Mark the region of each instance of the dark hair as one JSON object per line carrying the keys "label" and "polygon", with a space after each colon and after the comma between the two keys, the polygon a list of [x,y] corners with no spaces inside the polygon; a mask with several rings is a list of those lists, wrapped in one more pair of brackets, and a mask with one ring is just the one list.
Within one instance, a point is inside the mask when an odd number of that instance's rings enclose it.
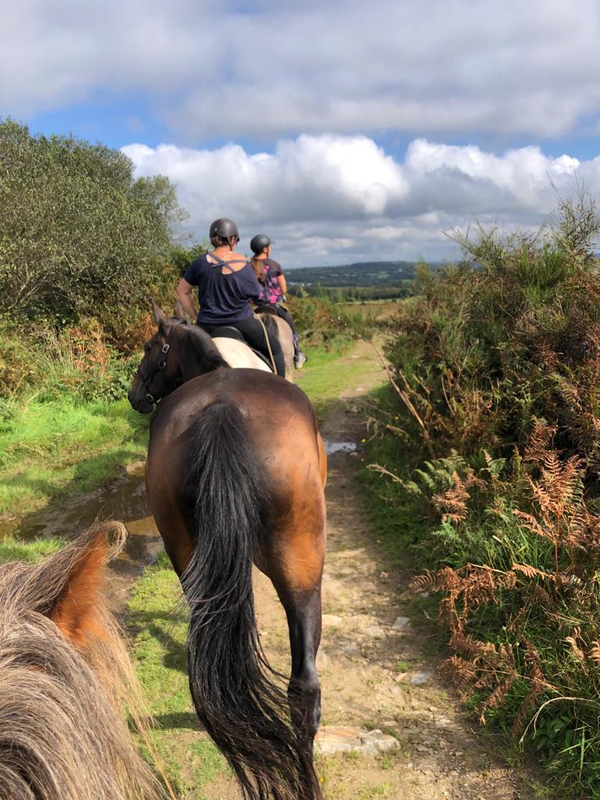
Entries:
{"label": "dark hair", "polygon": [[[222,246],[230,246],[229,238],[233,238],[234,237],[230,237],[214,236],[210,238],[211,245],[216,248]],[[239,242],[239,235],[235,238],[237,239],[236,244]]]}
{"label": "dark hair", "polygon": [[265,266],[264,260],[254,256],[250,262],[254,271],[259,282],[263,283],[265,278]]}

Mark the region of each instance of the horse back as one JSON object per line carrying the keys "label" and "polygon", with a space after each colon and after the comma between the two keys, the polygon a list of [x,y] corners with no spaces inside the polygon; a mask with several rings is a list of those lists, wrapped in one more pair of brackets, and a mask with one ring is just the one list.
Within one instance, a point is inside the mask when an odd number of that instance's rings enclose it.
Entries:
{"label": "horse back", "polygon": [[[301,549],[312,549],[321,561],[325,545],[325,501],[324,496],[325,458],[312,406],[304,393],[284,379],[252,369],[215,370],[187,382],[161,403],[152,422],[146,477],[148,498],[172,560],[179,560],[183,569],[193,548],[194,509],[196,488],[192,476],[195,430],[206,409],[216,402],[233,404],[240,412],[259,472],[255,479],[261,482],[268,497],[268,528],[270,532],[267,550],[272,554],[299,548],[299,536],[305,540]],[[170,530],[178,552],[174,559],[167,540]],[[274,567],[262,562],[260,567],[271,576]]]}

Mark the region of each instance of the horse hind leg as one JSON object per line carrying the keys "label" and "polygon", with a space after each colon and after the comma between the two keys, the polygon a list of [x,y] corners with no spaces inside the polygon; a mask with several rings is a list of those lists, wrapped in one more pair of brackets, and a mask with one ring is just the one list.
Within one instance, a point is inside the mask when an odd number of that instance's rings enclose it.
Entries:
{"label": "horse hind leg", "polygon": [[292,720],[310,751],[319,725],[321,713],[321,690],[315,662],[321,635],[321,594],[320,585],[313,589],[296,591],[278,588],[278,593],[287,616],[291,648],[292,664],[291,676],[288,688],[288,697]]}

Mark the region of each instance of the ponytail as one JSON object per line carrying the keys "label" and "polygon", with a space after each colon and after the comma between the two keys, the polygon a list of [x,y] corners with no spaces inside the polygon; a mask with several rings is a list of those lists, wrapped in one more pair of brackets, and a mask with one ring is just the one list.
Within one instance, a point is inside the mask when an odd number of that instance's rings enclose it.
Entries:
{"label": "ponytail", "polygon": [[258,280],[260,283],[264,283],[265,270],[265,266],[264,259],[261,259],[254,255],[250,262]]}

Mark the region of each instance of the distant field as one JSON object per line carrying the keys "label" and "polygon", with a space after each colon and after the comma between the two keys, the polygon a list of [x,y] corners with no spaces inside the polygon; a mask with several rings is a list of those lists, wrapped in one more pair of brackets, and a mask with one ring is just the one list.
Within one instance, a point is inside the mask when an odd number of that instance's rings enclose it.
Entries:
{"label": "distant field", "polygon": [[[306,288],[319,285],[324,288],[342,288],[346,290],[354,288],[369,288],[398,287],[405,283],[410,282],[415,278],[417,262],[411,261],[381,261],[379,262],[363,262],[347,265],[323,267],[310,267],[291,270],[287,273],[288,283],[292,286],[302,285]],[[429,265],[435,269],[442,265],[436,263]]]}

